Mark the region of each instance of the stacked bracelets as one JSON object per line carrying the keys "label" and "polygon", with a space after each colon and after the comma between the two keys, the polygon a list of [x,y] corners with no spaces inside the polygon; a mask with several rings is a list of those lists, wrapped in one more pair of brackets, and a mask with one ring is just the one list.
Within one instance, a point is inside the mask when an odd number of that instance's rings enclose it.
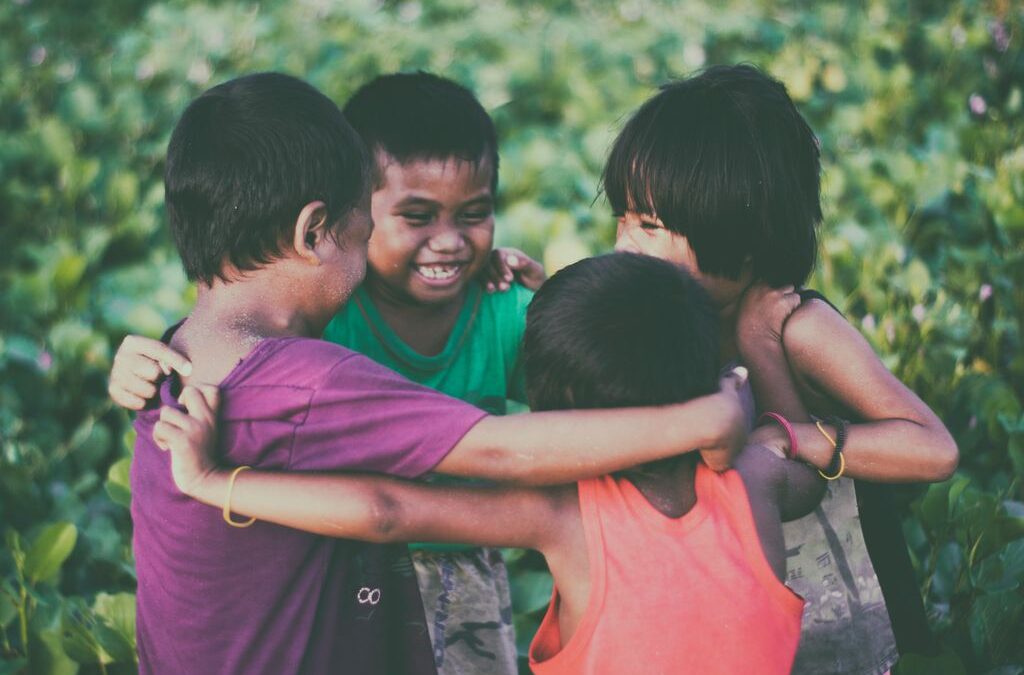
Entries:
{"label": "stacked bracelets", "polygon": [[[816,427],[829,442],[834,449],[830,462],[824,471],[819,469],[819,474],[826,480],[836,480],[844,474],[846,466],[843,450],[847,439],[847,433],[848,421],[834,416],[830,416],[815,420]],[[775,412],[765,412],[760,416],[759,421],[767,419],[779,424],[787,434],[789,443],[787,455],[787,459],[795,459],[797,455],[797,439],[791,423],[782,414]],[[832,437],[824,427],[823,421],[836,427],[836,438]]]}
{"label": "stacked bracelets", "polygon": [[848,422],[835,416],[829,416],[823,419],[837,428],[836,438],[832,438],[825,429],[821,420],[816,420],[815,425],[835,449],[826,471],[819,470],[819,474],[828,481],[839,479],[845,471],[845,458],[842,452],[846,442]]}

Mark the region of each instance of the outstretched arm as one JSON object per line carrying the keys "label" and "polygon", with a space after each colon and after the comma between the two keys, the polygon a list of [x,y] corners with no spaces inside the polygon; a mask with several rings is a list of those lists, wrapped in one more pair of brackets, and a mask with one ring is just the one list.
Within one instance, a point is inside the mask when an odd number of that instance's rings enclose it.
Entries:
{"label": "outstretched arm", "polygon": [[[942,423],[926,404],[886,369],[865,339],[837,312],[821,301],[811,300],[800,306],[787,323],[783,340],[789,365],[802,380],[864,421],[849,427],[845,449],[846,475],[856,478],[886,482],[946,480],[955,470],[960,456],[955,442]],[[829,464],[832,452],[830,444],[812,424],[795,425],[801,458],[822,469]]]}
{"label": "outstretched arm", "polygon": [[[441,487],[370,475],[280,473],[249,469],[238,474],[230,492],[231,512],[322,535],[376,542],[417,541],[459,542],[487,546],[510,546],[543,550],[563,539],[570,520],[562,516],[577,508],[574,485],[546,489]],[[188,412],[165,407],[153,435],[161,448],[171,451],[174,482],[186,495],[220,509],[226,502],[231,471],[217,467],[212,458],[218,395],[214,387],[187,387],[180,396]]]}
{"label": "outstretched arm", "polygon": [[699,449],[709,467],[720,471],[729,467],[732,459],[744,443],[746,425],[738,392],[746,373],[723,378],[721,392],[684,403],[657,407],[604,410],[553,411],[501,417],[488,417],[477,423],[436,467],[435,471],[446,474],[536,485],[565,483],[606,474],[633,466]]}

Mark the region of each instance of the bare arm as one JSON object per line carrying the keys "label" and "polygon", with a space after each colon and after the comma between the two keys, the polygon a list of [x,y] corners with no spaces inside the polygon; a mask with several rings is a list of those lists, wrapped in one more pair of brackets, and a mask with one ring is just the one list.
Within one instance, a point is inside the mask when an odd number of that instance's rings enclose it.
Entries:
{"label": "bare arm", "polygon": [[[780,412],[791,423],[809,423],[811,419],[802,401],[791,373],[782,342],[783,326],[801,302],[791,287],[773,289],[759,285],[747,290],[741,306],[737,329],[737,343],[742,357],[750,369],[750,378],[760,410]],[[802,517],[815,508],[824,495],[825,481],[816,469],[802,462],[784,459],[790,452],[788,435],[775,423],[767,422],[752,433],[747,447],[737,461],[737,468],[744,477],[752,500],[759,495],[762,502],[767,500],[783,522]]]}
{"label": "bare arm", "polygon": [[724,470],[745,440],[745,423],[737,389],[743,378],[733,377],[723,379],[722,391],[684,403],[654,408],[554,411],[502,417],[487,417],[472,428],[434,470],[441,473],[536,485],[564,483],[597,476],[696,449],[704,449],[705,462],[714,470]]}
{"label": "bare arm", "polygon": [[[280,473],[253,469],[238,473],[230,496],[232,512],[320,535],[377,542],[418,541],[457,542],[489,546],[510,546],[543,550],[559,546],[578,511],[575,486],[560,486],[546,489],[433,486],[373,475]],[[188,496],[220,509],[227,501],[230,471],[216,466],[212,454],[218,398],[215,387],[186,387],[181,396],[188,413],[165,407],[153,435],[160,447],[171,452],[172,475],[178,488]]]}
{"label": "bare arm", "polygon": [[[955,442],[938,417],[910,390],[886,369],[865,339],[833,309],[821,301],[813,300],[802,304],[785,326],[784,344],[789,365],[799,377],[865,422],[849,426],[845,449],[846,475],[874,481],[944,481],[955,471],[959,457]],[[801,458],[820,468],[827,466],[832,454],[831,445],[812,424],[795,425]]]}
{"label": "bare arm", "polygon": [[[569,501],[560,497],[567,488],[528,488],[508,487],[480,488],[430,485],[377,476],[353,474],[303,474],[252,470],[239,473],[232,491],[231,504],[233,512],[289,527],[327,536],[378,542],[424,541],[466,543],[475,545],[543,549],[558,538],[560,530],[560,507]],[[221,508],[227,495],[228,470],[217,469],[192,488],[189,495],[212,506]]]}

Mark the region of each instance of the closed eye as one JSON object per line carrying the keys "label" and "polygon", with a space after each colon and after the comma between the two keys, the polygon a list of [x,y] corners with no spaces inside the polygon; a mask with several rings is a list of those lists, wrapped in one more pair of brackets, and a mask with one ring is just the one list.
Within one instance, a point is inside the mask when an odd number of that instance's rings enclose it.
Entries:
{"label": "closed eye", "polygon": [[424,224],[429,222],[433,218],[433,214],[429,212],[404,212],[399,215],[404,219],[414,224]]}

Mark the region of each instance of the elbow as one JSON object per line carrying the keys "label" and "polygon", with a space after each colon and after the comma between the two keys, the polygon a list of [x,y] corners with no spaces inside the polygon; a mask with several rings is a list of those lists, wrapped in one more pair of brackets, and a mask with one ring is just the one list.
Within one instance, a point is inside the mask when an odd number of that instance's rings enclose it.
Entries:
{"label": "elbow", "polygon": [[377,490],[370,501],[368,513],[369,525],[366,529],[367,536],[364,540],[374,543],[391,543],[404,540],[402,536],[403,508],[401,501],[390,494],[385,490]]}
{"label": "elbow", "polygon": [[924,482],[944,482],[953,476],[959,464],[959,450],[954,439],[944,427],[932,430],[920,443],[919,447],[929,448],[917,462],[913,477],[908,476],[909,479]]}
{"label": "elbow", "polygon": [[953,476],[959,464],[959,450],[955,441],[949,433],[944,430],[943,438],[941,442],[937,444],[934,451],[933,474],[930,479],[934,482],[939,482],[947,480]]}

